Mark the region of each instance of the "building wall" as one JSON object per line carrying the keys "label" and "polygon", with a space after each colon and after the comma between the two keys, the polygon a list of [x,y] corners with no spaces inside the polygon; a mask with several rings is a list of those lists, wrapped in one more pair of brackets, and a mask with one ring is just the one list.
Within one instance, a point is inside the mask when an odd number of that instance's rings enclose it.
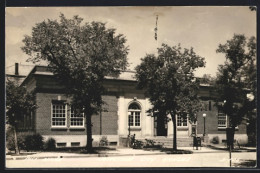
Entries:
{"label": "building wall", "polygon": [[[63,128],[51,127],[51,106],[52,100],[56,100],[60,99],[69,101],[70,99],[63,94],[49,93],[36,93],[36,100],[38,107],[36,111],[36,121],[35,119],[36,133],[43,135],[47,140],[50,136],[56,139],[57,143],[66,143],[69,147],[71,142],[80,142],[80,145],[83,146],[86,144],[86,127],[80,128],[70,128],[67,122],[67,127]],[[103,96],[103,100],[108,104],[103,107],[107,110],[102,112],[102,117],[100,117],[100,114],[92,116],[92,121],[93,125],[92,128],[92,132],[95,143],[99,141],[101,136],[107,136],[112,141],[118,142],[116,137],[115,139],[115,135],[117,135],[118,125],[117,104],[117,100],[116,96],[111,95]],[[100,118],[102,118],[102,125],[100,122]]]}
{"label": "building wall", "polygon": [[[131,135],[135,134],[137,138],[154,137],[154,118],[148,115],[147,110],[152,107],[148,98],[144,95],[144,91],[136,89],[136,81],[118,80],[105,80],[105,86],[107,90],[107,95],[101,96],[106,103],[103,107],[104,109],[101,114],[93,115],[92,118],[93,127],[92,128],[94,143],[98,142],[102,136],[106,136],[111,141],[118,141],[118,137],[127,137],[129,132],[128,125],[128,107],[131,103],[135,102],[139,104],[141,108],[141,127],[135,128],[130,128],[130,133]],[[49,137],[54,137],[61,143],[65,141],[69,147],[72,142],[80,142],[80,145],[86,145],[86,128],[81,128],[73,129],[68,126],[68,127],[60,129],[51,127],[51,106],[52,100],[58,100],[59,95],[61,100],[70,100],[63,94],[61,94],[64,87],[58,84],[56,80],[51,75],[41,75],[30,75],[32,76],[27,82],[28,88],[32,91],[35,87],[37,92],[36,98],[37,100],[38,109],[36,110],[35,125],[36,132],[42,134],[46,139]],[[203,133],[204,126],[202,114],[207,113],[206,122],[206,134],[209,134],[211,140],[214,136],[218,136],[223,140],[226,132],[218,129],[218,111],[211,100],[211,110],[207,109],[204,109],[197,114],[197,134],[202,135]],[[204,102],[208,102],[210,98],[213,94],[210,88],[204,86],[200,88],[199,96],[203,98]],[[177,127],[177,137],[189,137],[191,134],[191,125],[189,122],[187,127]],[[246,126],[241,124],[236,132],[236,136],[241,139],[246,140],[245,136],[246,134]],[[173,137],[173,125],[172,121],[168,121],[168,137]]]}
{"label": "building wall", "polygon": [[[211,100],[211,110],[207,109],[205,111],[205,109],[198,113],[197,116],[197,134],[200,136],[202,136],[204,132],[204,122],[203,113],[207,114],[206,115],[205,122],[205,133],[209,138],[209,142],[211,142],[214,137],[218,137],[219,138],[219,142],[221,143],[225,142],[226,138],[226,129],[224,128],[218,128],[218,110],[216,106],[213,105],[216,103]],[[245,144],[248,141],[246,133],[246,124],[243,120],[242,123],[237,127],[235,133],[235,138],[238,142],[239,140],[241,144]]]}

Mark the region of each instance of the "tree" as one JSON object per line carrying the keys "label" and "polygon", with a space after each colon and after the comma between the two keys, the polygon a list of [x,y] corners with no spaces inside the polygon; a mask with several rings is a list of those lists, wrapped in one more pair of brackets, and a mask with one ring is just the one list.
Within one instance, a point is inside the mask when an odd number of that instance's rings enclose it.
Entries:
{"label": "tree", "polygon": [[138,88],[145,89],[153,108],[148,111],[154,116],[162,116],[167,117],[167,115],[170,115],[173,123],[173,132],[174,136],[173,141],[173,149],[177,151],[177,146],[176,119],[176,115],[178,114],[185,118],[188,114],[189,121],[196,121],[196,112],[198,112],[200,108],[200,104],[199,100],[197,96],[199,87],[199,83],[197,79],[196,81],[193,73],[197,68],[205,66],[204,58],[197,55],[193,50],[193,48],[189,49],[184,49],[183,52],[180,45],[172,47],[162,43],[162,47],[158,49],[158,56],[152,55],[154,54],[148,55],[141,59],[142,63],[135,68],[137,72],[136,76],[138,83]]}
{"label": "tree", "polygon": [[36,109],[37,105],[36,107],[35,97],[32,91],[31,93],[27,92],[25,87],[19,86],[13,82],[9,80],[7,80],[6,85],[6,123],[12,126],[12,127],[14,131],[14,136],[15,150],[16,154],[19,154],[19,150],[17,138],[17,130],[19,121],[22,121],[23,119],[24,114],[29,114]]}
{"label": "tree", "polygon": [[[234,137],[235,127],[240,124],[246,115],[250,116],[250,110],[251,114],[255,106],[255,99],[254,99],[250,101],[246,96],[248,93],[252,93],[255,98],[256,94],[256,41],[255,37],[251,37],[248,41],[244,35],[234,34],[233,38],[229,40],[224,44],[220,44],[217,50],[217,53],[224,53],[226,58],[224,65],[219,65],[215,87],[218,94],[217,102],[224,102],[224,104],[219,106],[223,111],[229,118],[229,125],[232,129],[232,140]],[[233,148],[233,143],[231,147]]]}
{"label": "tree", "polygon": [[209,74],[205,74],[201,77],[203,78],[200,78],[200,83],[203,84],[213,85],[215,81],[215,78],[213,77]]}
{"label": "tree", "polygon": [[83,111],[86,118],[87,134],[87,149],[90,153],[92,150],[92,141],[91,118],[92,114],[99,112],[103,103],[101,96],[105,91],[103,84],[105,76],[112,75],[118,76],[121,70],[126,68],[128,64],[127,59],[128,49],[125,45],[126,39],[122,34],[115,35],[115,29],[107,29],[104,23],[98,22],[85,23],[84,25],[81,25],[83,19],[75,15],[72,19],[67,19],[62,13],[60,16],[60,21],[52,20],[44,21],[35,25],[32,29],[32,35],[24,38],[24,45],[22,49],[26,54],[30,56],[29,61],[36,62],[43,60],[48,62],[48,65],[59,81],[66,87],[68,95],[72,97],[72,103],[77,113]]}

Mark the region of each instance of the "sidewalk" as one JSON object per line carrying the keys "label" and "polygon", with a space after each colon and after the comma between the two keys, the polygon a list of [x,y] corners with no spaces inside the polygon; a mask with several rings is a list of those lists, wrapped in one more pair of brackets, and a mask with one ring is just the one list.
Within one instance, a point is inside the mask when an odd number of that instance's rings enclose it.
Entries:
{"label": "sidewalk", "polygon": [[[103,151],[97,154],[76,153],[60,152],[30,152],[20,153],[22,154],[18,156],[14,155],[6,155],[6,160],[16,160],[35,159],[40,159],[61,158],[78,158],[99,157],[103,157],[124,156],[135,156],[156,155],[169,155],[165,152],[160,150],[152,149],[147,150],[143,149],[122,148],[118,148],[115,150],[109,150]],[[182,150],[191,151],[192,154],[207,153],[222,153],[229,152],[223,146],[217,145],[219,146],[198,147],[197,151],[195,147],[178,147],[178,150]],[[238,151],[240,152],[245,152],[252,151],[256,148],[245,148],[247,149],[242,149]],[[177,155],[182,155],[180,154],[174,154]]]}
{"label": "sidewalk", "polygon": [[[234,152],[256,152],[256,147],[248,147],[243,146],[239,147],[233,147],[235,148],[231,151]],[[224,150],[228,151],[226,146],[225,145],[215,144],[211,144],[204,147],[210,148],[214,150]]]}
{"label": "sidewalk", "polygon": [[147,151],[139,149],[124,148],[120,148],[116,150],[110,150],[96,154],[75,153],[57,152],[46,152],[24,153],[20,153],[22,154],[18,156],[16,155],[6,155],[6,160],[15,160],[34,159],[39,159],[58,158],[70,158],[97,157],[103,157],[122,156],[129,156],[148,155],[163,155],[167,154],[165,152],[157,151]]}

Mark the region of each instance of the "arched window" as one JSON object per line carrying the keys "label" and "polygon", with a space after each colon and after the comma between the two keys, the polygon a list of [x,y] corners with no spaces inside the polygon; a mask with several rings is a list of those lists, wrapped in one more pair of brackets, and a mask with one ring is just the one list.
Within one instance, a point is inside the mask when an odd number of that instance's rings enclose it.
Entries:
{"label": "arched window", "polygon": [[128,110],[128,117],[129,115],[128,120],[129,126],[138,127],[139,127],[141,123],[140,122],[141,117],[140,119],[141,110],[139,105],[135,103],[133,103],[129,105]]}

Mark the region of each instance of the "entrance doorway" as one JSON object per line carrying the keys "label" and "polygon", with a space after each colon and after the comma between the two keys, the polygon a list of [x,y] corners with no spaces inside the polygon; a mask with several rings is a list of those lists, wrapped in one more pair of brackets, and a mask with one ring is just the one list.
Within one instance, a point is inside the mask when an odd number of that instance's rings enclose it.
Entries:
{"label": "entrance doorway", "polygon": [[167,136],[167,117],[163,116],[156,116],[155,115],[154,120],[155,136]]}

